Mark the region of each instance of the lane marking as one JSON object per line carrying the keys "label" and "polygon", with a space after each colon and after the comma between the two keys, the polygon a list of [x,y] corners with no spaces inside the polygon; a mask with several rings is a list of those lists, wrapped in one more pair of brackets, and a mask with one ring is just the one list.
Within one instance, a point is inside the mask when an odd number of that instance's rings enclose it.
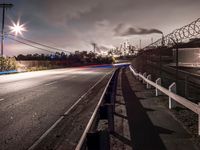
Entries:
{"label": "lane marking", "polygon": [[42,135],[39,139],[34,142],[32,146],[27,149],[29,150],[34,150],[37,145],[50,133],[48,132],[51,132],[56,126],[69,112],[81,101],[83,97],[89,93],[93,88],[103,80],[106,76],[112,72],[111,70],[110,72],[109,72],[97,81],[90,89],[86,92],[72,105],[64,114],[64,115],[59,118],[46,132],[42,134]]}
{"label": "lane marking", "polygon": [[57,83],[57,81],[55,81],[45,84],[46,86],[51,85],[55,83]]}
{"label": "lane marking", "polygon": [[[98,84],[109,74],[107,74],[105,75],[101,78],[97,81],[99,82],[97,82],[84,94],[69,108],[64,114],[65,115],[66,115],[79,103],[82,99],[84,97]],[[110,73],[110,72],[109,71],[109,73]]]}

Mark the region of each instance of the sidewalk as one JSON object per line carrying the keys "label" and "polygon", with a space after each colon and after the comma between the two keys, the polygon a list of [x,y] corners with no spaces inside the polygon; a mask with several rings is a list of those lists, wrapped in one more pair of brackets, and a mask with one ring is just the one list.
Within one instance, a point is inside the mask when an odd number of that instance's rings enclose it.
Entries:
{"label": "sidewalk", "polygon": [[183,127],[173,116],[169,110],[165,107],[156,102],[159,100],[162,100],[162,96],[156,97],[153,89],[147,90],[143,84],[139,80],[135,79],[131,72],[130,72],[128,68],[120,71],[119,75],[116,95],[115,110],[114,118],[115,124],[115,130],[111,137],[111,150],[119,150],[123,149],[127,150],[131,149],[138,150],[197,150],[191,140],[191,136]]}

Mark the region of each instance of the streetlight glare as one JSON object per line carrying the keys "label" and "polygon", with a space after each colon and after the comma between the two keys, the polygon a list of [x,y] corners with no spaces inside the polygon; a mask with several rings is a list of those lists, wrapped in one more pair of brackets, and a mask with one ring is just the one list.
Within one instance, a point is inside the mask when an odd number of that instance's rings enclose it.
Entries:
{"label": "streetlight glare", "polygon": [[15,33],[16,37],[19,33],[21,36],[23,31],[27,31],[24,26],[26,25],[24,24],[20,24],[19,20],[17,23],[12,22],[12,26],[9,26],[9,27],[11,31],[9,32],[14,33]]}

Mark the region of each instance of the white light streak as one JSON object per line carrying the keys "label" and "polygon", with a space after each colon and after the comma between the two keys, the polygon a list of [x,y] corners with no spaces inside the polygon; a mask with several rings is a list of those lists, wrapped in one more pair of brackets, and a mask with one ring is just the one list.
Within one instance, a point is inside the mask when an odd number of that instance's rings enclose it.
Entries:
{"label": "white light streak", "polygon": [[18,19],[17,23],[12,22],[12,26],[9,26],[9,27],[11,31],[10,32],[15,34],[17,36],[19,33],[21,36],[23,31],[27,31],[24,26],[26,25],[24,24],[20,24],[20,22]]}

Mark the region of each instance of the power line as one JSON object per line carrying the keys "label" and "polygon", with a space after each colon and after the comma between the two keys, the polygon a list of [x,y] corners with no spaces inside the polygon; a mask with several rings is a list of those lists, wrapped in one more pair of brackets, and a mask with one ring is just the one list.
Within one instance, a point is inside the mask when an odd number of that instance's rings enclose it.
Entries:
{"label": "power line", "polygon": [[26,41],[30,43],[36,44],[41,46],[44,47],[56,50],[58,51],[71,53],[72,52],[62,49],[61,49],[54,47],[44,44],[30,40],[26,38],[18,37],[12,34],[9,34],[7,33],[8,36],[12,36],[19,39]]}
{"label": "power line", "polygon": [[7,38],[22,44],[35,48],[40,50],[45,51],[52,53],[55,53],[53,51],[41,48],[30,44],[19,40],[15,39],[11,37],[6,36],[8,37]]}

